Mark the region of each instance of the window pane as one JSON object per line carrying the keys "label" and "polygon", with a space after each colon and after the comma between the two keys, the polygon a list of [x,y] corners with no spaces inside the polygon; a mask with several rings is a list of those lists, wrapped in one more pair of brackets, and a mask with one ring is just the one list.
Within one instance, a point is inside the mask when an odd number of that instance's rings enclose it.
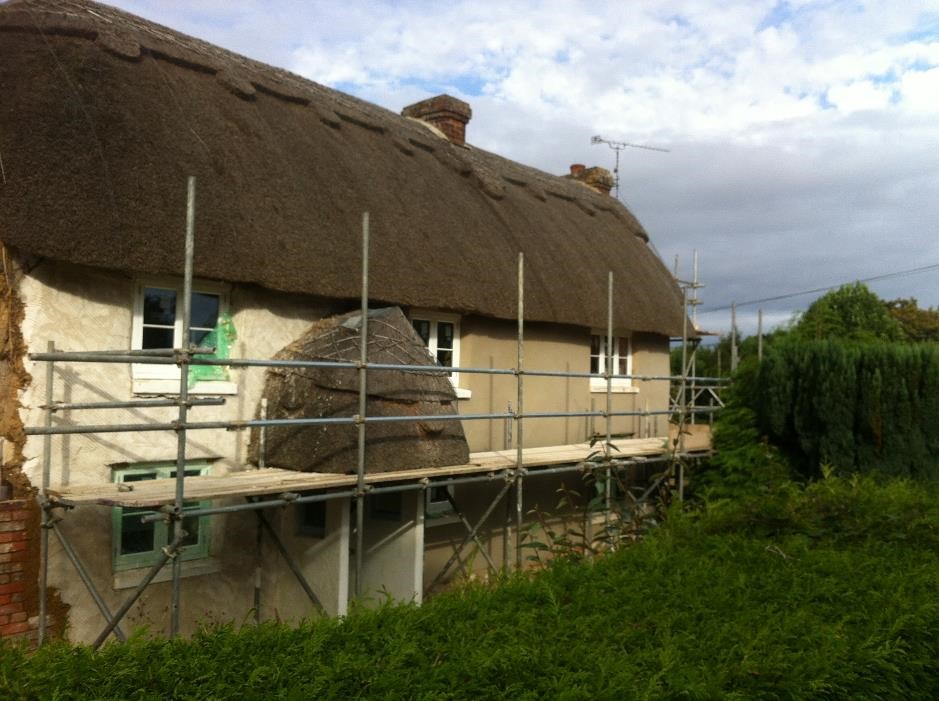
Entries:
{"label": "window pane", "polygon": [[449,504],[449,500],[447,499],[448,489],[446,486],[436,486],[430,488],[429,498],[430,502],[441,502]]}
{"label": "window pane", "polygon": [[196,346],[202,345],[203,340],[212,332],[207,329],[190,329],[190,344]]}
{"label": "window pane", "polygon": [[218,324],[219,302],[219,295],[200,293],[193,293],[190,326],[213,329]]}
{"label": "window pane", "polygon": [[143,324],[174,325],[176,312],[176,291],[154,288],[145,288],[143,306]]}
{"label": "window pane", "polygon": [[429,344],[430,340],[430,322],[426,320],[414,319],[412,322],[412,326],[421,338],[425,345]]}
{"label": "window pane", "polygon": [[[197,515],[183,518],[183,528],[187,534],[182,543],[183,546],[187,546],[196,545],[199,540],[199,523],[200,519]],[[199,506],[198,502],[188,502],[183,505],[187,508],[191,508]],[[172,529],[168,535],[167,541],[171,542],[173,538]]]}
{"label": "window pane", "polygon": [[298,533],[302,535],[321,537],[325,535],[326,527],[326,501],[298,504]]}
{"label": "window pane", "polygon": [[454,331],[454,324],[447,322],[437,322],[437,347],[440,348],[453,349]]}
{"label": "window pane", "polygon": [[453,354],[451,350],[438,349],[436,356],[437,362],[440,366],[448,367],[452,366],[452,358]]}
{"label": "window pane", "polygon": [[121,518],[120,547],[119,551],[121,555],[149,552],[154,550],[155,523],[141,523],[141,517],[153,512],[145,508],[124,508]]}
{"label": "window pane", "polygon": [[601,353],[602,349],[602,338],[598,335],[591,335],[591,355],[597,356]]}
{"label": "window pane", "polygon": [[144,327],[142,335],[142,348],[147,349],[161,349],[174,347],[174,332],[172,328],[164,328]]}

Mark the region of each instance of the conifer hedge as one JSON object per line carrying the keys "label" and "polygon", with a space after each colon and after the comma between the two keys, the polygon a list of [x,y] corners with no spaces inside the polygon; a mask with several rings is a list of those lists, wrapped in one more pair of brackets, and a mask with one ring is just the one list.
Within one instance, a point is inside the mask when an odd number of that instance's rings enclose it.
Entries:
{"label": "conifer hedge", "polygon": [[804,474],[815,476],[823,463],[843,472],[876,473],[925,479],[939,479],[939,347],[930,344],[858,343],[789,340],[769,350],[746,391],[761,429],[770,441],[792,457]]}

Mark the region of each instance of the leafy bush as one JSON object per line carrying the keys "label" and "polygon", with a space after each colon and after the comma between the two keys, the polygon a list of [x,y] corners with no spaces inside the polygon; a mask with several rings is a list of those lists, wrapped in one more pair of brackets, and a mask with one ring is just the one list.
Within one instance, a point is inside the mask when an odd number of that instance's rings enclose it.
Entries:
{"label": "leafy bush", "polygon": [[517,575],[497,586],[474,585],[431,599],[421,607],[386,605],[376,610],[356,609],[344,620],[320,620],[293,629],[273,624],[208,629],[188,640],[156,641],[138,635],[125,645],[110,644],[96,654],[82,646],[53,645],[32,654],[10,647],[0,649],[0,693],[9,699],[221,699],[333,698],[430,699],[929,699],[939,696],[939,604],[934,597],[939,579],[939,489],[900,480],[880,486],[870,477],[830,478],[803,487],[779,482],[768,495],[710,501],[690,514],[673,508],[666,523],[637,545],[595,561],[562,561],[534,575]]}
{"label": "leafy bush", "polygon": [[749,389],[749,406],[755,410],[759,431],[791,457],[806,476],[817,476],[821,465],[828,463],[845,472],[868,472],[931,479],[939,478],[939,435],[934,428],[939,422],[939,347],[929,344],[864,344],[835,341],[807,342],[792,340],[774,347],[765,357]]}

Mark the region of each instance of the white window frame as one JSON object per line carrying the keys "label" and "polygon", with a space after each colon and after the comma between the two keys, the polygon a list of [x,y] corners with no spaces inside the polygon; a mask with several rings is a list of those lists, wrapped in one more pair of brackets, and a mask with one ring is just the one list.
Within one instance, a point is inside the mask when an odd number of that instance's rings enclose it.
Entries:
{"label": "white window frame", "polygon": [[[461,334],[460,315],[418,309],[411,311],[408,318],[412,322],[418,320],[430,322],[429,338],[426,348],[436,364],[437,353],[438,325],[441,322],[453,324],[453,343],[451,367],[460,367],[460,356]],[[460,387],[460,372],[453,372],[449,378],[458,399],[469,399],[472,395],[471,391]]]}
{"label": "white window frame", "polygon": [[[135,286],[134,293],[131,339],[131,349],[141,349],[143,341],[144,289],[155,288],[175,291],[177,304],[174,326],[174,347],[178,348],[182,346],[185,335],[182,328],[183,283],[181,279],[169,277],[140,278]],[[180,370],[178,366],[169,364],[148,364],[136,363],[131,365],[132,383],[132,393],[137,394],[176,394],[179,390]],[[230,285],[209,281],[193,280],[192,292],[215,295],[219,298],[219,318],[228,312]],[[219,380],[203,380],[195,383],[188,391],[192,394],[232,395],[237,393],[237,386],[234,382]]]}
{"label": "white window frame", "polygon": [[[608,338],[606,332],[595,330],[591,332],[591,345],[588,349],[588,363],[592,356],[592,345],[594,337],[599,337],[600,343],[599,363],[600,373],[589,378],[591,392],[607,392],[607,380],[602,374],[606,372],[607,364],[607,358],[606,347]],[[618,374],[617,372],[623,353],[622,345],[625,341],[626,375],[633,375],[633,358],[632,339],[630,334],[613,334],[613,375]],[[638,392],[638,388],[634,387],[631,377],[613,377],[610,384],[612,392],[623,393]]]}

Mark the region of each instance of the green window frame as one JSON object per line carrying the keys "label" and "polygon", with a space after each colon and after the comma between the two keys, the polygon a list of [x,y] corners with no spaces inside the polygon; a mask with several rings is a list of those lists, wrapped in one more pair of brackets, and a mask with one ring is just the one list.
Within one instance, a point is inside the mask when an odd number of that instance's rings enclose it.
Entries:
{"label": "green window frame", "polygon": [[[112,564],[114,572],[150,566],[158,560],[164,547],[171,541],[170,526],[164,521],[142,523],[140,518],[157,512],[147,507],[113,507],[112,512]],[[203,516],[183,518],[183,527],[188,534],[181,549],[181,557],[183,561],[207,558],[209,553],[209,517]],[[116,467],[113,472],[113,482],[128,483],[153,479],[166,479],[175,478],[177,465],[173,462],[152,462]],[[188,461],[184,469],[186,476],[197,476],[207,474],[211,464],[203,461]],[[208,501],[186,501],[185,507],[209,507]]]}

